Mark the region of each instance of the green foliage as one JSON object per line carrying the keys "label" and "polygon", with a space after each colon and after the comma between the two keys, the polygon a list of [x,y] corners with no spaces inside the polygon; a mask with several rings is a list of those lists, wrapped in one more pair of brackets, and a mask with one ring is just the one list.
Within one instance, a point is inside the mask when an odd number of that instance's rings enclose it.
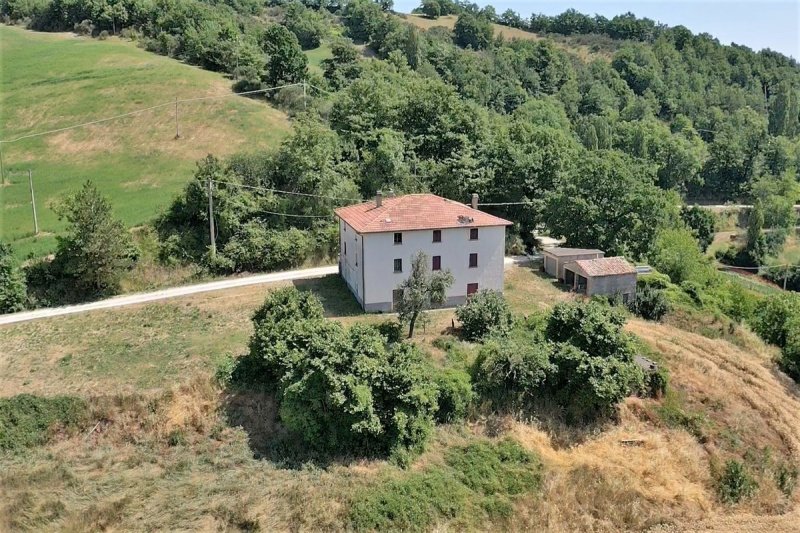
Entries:
{"label": "green foliage", "polygon": [[658,271],[669,276],[672,282],[678,284],[689,281],[703,285],[709,281],[713,274],[713,269],[709,261],[702,253],[692,232],[686,229],[666,229],[659,233],[653,245],[653,250],[650,256],[650,262]]}
{"label": "green foliage", "polygon": [[130,234],[121,222],[113,217],[111,205],[92,183],[87,181],[79,191],[66,197],[57,210],[59,217],[67,222],[66,234],[57,237],[57,249],[54,259],[49,264],[45,262],[29,271],[28,279],[29,287],[41,301],[62,302],[78,301],[112,295],[119,292],[122,275],[132,267],[138,255]]}
{"label": "green foliage", "polygon": [[301,3],[297,2],[293,2],[287,5],[284,17],[284,24],[288,30],[295,34],[303,50],[313,49],[319,47],[322,41],[329,34],[329,25],[321,11],[316,11],[306,7]]}
{"label": "green foliage", "polygon": [[627,319],[622,309],[594,300],[584,303],[559,303],[553,309],[548,321],[546,332],[548,340],[559,343],[569,343],[593,356],[603,358],[615,358],[625,361],[632,360],[634,353],[629,337],[622,329]]}
{"label": "green foliage", "polygon": [[725,464],[717,480],[717,489],[718,495],[721,501],[728,504],[736,504],[743,500],[753,496],[758,488],[758,484],[742,462],[734,459],[729,459]]}
{"label": "green foliage", "polygon": [[541,464],[535,456],[513,440],[507,439],[495,444],[477,442],[464,447],[448,450],[445,456],[445,463],[455,470],[457,478],[470,489],[485,495],[494,495],[513,496],[533,492],[540,488],[542,481]]}
{"label": "green foliage", "polygon": [[800,303],[795,295],[789,294],[769,295],[756,305],[750,325],[757,334],[767,342],[782,348],[786,345],[789,332],[789,327],[800,314]]}
{"label": "green foliage", "polygon": [[465,304],[457,308],[456,315],[460,323],[463,335],[469,340],[480,340],[489,335],[504,336],[510,331],[513,325],[513,316],[510,307],[501,292],[489,290],[482,290],[471,296]]}
{"label": "green foliage", "polygon": [[443,423],[450,423],[462,420],[467,416],[469,409],[475,398],[470,374],[461,368],[447,368],[436,373],[436,382],[439,393],[438,400],[438,410],[436,416],[437,421]]}
{"label": "green foliage", "polygon": [[261,45],[268,59],[261,80],[271,87],[303,81],[307,76],[307,57],[303,52],[296,36],[284,26],[278,25],[272,25],[265,30],[261,38]]}
{"label": "green foliage", "polygon": [[399,284],[397,289],[403,291],[402,298],[397,306],[398,318],[401,323],[407,323],[409,327],[409,339],[413,336],[415,324],[422,314],[433,305],[443,304],[446,299],[446,290],[453,284],[453,277],[449,270],[433,272],[429,272],[428,266],[429,262],[427,255],[420,251],[412,259],[411,272],[408,278]]}
{"label": "green foliage", "polygon": [[360,531],[420,530],[440,519],[451,519],[464,513],[468,506],[469,490],[455,478],[450,471],[436,470],[408,474],[404,479],[387,481],[379,487],[363,491],[353,502],[349,515],[353,529]]}
{"label": "green foliage", "polygon": [[757,265],[762,264],[767,253],[767,247],[765,237],[763,233],[764,221],[764,215],[763,208],[760,202],[756,202],[748,217],[747,238],[745,249],[752,264]]}
{"label": "green foliage", "polygon": [[689,207],[684,205],[681,210],[681,218],[691,231],[698,242],[701,250],[705,252],[713,241],[716,228],[716,218],[714,214],[711,210],[702,208],[696,205]]}
{"label": "green foliage", "polygon": [[47,443],[57,430],[72,432],[83,429],[89,419],[89,409],[85,400],[71,396],[59,396],[47,398],[26,394],[21,394],[7,398],[0,398],[0,451],[17,451]]}
{"label": "green foliage", "polygon": [[776,483],[778,487],[787,497],[791,497],[795,490],[797,484],[797,480],[800,473],[796,465],[784,463],[780,465],[776,474]]}
{"label": "green foliage", "polygon": [[454,36],[454,42],[458,45],[465,48],[470,47],[475,50],[482,50],[486,48],[491,44],[493,36],[493,30],[490,21],[470,13],[464,13],[458,16],[453,32]]}
{"label": "green foliage", "polygon": [[349,515],[353,529],[370,531],[429,530],[438,522],[454,521],[480,524],[483,515],[493,518],[509,516],[514,499],[522,495],[535,493],[540,490],[543,479],[541,461],[514,441],[508,439],[497,443],[477,442],[447,450],[444,465],[419,472],[409,472],[399,479],[390,479],[379,486],[363,490],[354,498]]}
{"label": "green foliage", "polygon": [[638,316],[647,320],[659,321],[670,311],[670,302],[664,290],[655,288],[651,285],[647,285],[637,288],[635,299],[629,305],[631,312]]}
{"label": "green foliage", "polygon": [[341,323],[323,320],[321,303],[312,295],[287,288],[272,293],[254,316],[255,331],[250,342],[250,354],[241,360],[242,372],[234,371],[234,382],[241,376],[243,383],[260,383],[275,390],[282,422],[316,450],[327,453],[392,455],[401,461],[422,448],[432,429],[438,393],[432,370],[422,353],[413,346],[399,343],[390,345],[375,327],[359,325],[346,329]]}
{"label": "green foliage", "polygon": [[27,299],[27,291],[22,273],[15,267],[11,247],[7,244],[0,241],[0,314],[20,311],[24,309]]}
{"label": "green foliage", "polygon": [[576,174],[557,185],[546,201],[543,215],[544,221],[552,235],[565,236],[569,245],[580,247],[595,247],[605,250],[607,254],[640,256],[645,254],[660,230],[673,225],[677,217],[677,199],[652,185],[652,177],[647,169],[613,152],[604,153],[591,151],[579,161]]}
{"label": "green foliage", "polygon": [[420,7],[420,11],[427,17],[434,20],[438,18],[441,14],[441,9],[440,4],[438,0],[423,0]]}
{"label": "green foliage", "polygon": [[550,360],[551,352],[550,347],[527,337],[515,335],[507,339],[489,338],[481,348],[472,368],[472,377],[476,390],[481,398],[491,401],[495,406],[513,408],[528,405],[536,396],[542,392],[548,379],[557,370]]}

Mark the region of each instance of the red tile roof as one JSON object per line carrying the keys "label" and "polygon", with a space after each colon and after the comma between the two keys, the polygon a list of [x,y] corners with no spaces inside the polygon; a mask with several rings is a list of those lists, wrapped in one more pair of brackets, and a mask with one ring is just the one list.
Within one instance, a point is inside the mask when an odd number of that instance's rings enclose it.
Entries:
{"label": "red tile roof", "polygon": [[636,269],[622,257],[609,257],[603,258],[573,261],[587,276],[592,277],[629,274],[636,274]]}
{"label": "red tile roof", "polygon": [[383,197],[382,207],[376,207],[375,200],[335,209],[335,214],[359,233],[365,233],[442,229],[461,227],[505,226],[512,224],[509,221],[472,208],[466,205],[431,194],[410,194],[396,197]]}

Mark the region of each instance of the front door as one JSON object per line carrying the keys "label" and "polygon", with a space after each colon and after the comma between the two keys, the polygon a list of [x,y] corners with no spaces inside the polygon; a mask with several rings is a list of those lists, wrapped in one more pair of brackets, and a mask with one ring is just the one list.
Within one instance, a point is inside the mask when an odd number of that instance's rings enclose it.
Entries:
{"label": "front door", "polygon": [[564,273],[565,271],[565,281],[564,279],[565,284],[571,287],[575,286],[574,285],[575,279],[575,273],[572,271],[565,268]]}
{"label": "front door", "polygon": [[478,283],[471,283],[467,284],[467,296],[470,296],[478,292],[478,287],[479,287]]}

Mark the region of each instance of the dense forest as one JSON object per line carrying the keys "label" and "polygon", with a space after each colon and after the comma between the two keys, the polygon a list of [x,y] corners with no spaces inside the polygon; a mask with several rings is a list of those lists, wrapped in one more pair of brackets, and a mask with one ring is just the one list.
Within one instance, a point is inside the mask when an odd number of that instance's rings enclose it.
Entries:
{"label": "dense forest", "polygon": [[[336,248],[330,229],[331,208],[388,188],[398,193],[426,190],[461,201],[478,192],[484,207],[516,222],[509,247],[531,245],[531,228],[542,227],[576,245],[592,245],[636,259],[651,256],[654,239],[661,229],[693,224],[681,211],[681,201],[757,201],[766,210],[763,228],[789,227],[795,220],[784,212],[797,198],[795,173],[800,159],[800,69],[794,59],[768,50],[757,52],[738,45],[724,46],[711,36],[625,14],[614,18],[590,17],[571,10],[554,17],[535,15],[528,19],[463,2],[425,0],[417,11],[431,18],[455,13],[455,27],[423,30],[392,11],[392,1],[355,0],[346,2],[229,0],[225,2],[194,0],[1,0],[2,16],[39,30],[71,30],[101,36],[114,32],[139,41],[143,47],[210,69],[229,73],[238,90],[253,90],[304,81],[311,85],[305,99],[299,86],[268,93],[268,98],[295,115],[295,134],[273,153],[240,155],[223,162],[211,157],[200,162],[196,179],[156,223],[166,259],[200,262],[223,271],[258,270],[299,264],[321,250]],[[213,260],[208,254],[205,182],[215,179],[220,253]],[[322,43],[333,50],[320,72],[310,72],[304,51]],[[536,33],[537,39],[505,39],[496,30],[500,24]],[[582,46],[569,46],[578,37]]]}

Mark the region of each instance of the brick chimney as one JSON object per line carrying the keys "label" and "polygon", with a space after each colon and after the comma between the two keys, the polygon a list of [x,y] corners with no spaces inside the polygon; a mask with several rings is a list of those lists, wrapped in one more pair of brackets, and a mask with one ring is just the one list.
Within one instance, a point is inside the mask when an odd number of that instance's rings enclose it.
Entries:
{"label": "brick chimney", "polygon": [[382,191],[378,190],[376,193],[375,199],[376,207],[381,207],[382,205],[383,195]]}
{"label": "brick chimney", "polygon": [[476,193],[472,193],[471,200],[471,208],[477,210],[478,208],[479,195]]}

